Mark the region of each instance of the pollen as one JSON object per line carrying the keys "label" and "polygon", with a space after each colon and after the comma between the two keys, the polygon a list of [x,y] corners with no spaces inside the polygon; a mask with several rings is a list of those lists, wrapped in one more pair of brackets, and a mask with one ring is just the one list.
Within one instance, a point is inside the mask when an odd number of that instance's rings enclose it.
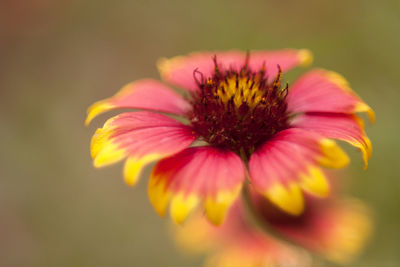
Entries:
{"label": "pollen", "polygon": [[204,77],[202,73],[195,71],[193,75],[200,89],[192,94],[192,109],[189,118],[194,130],[207,142],[211,145],[228,149],[240,155],[244,152],[248,157],[260,145],[272,137],[278,132],[288,127],[288,119],[286,97],[289,85],[281,86],[282,72],[278,65],[278,74],[270,79],[263,66],[258,70],[253,70],[248,67],[248,57],[241,68],[237,70],[232,67],[225,69],[218,65],[217,57],[214,57],[214,73],[209,77]]}

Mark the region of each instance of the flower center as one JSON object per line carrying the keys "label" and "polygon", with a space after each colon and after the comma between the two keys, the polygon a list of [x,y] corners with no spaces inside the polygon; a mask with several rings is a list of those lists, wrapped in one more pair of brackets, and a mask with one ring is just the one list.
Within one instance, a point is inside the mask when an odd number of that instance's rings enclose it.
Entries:
{"label": "flower center", "polygon": [[288,87],[281,87],[281,70],[278,65],[279,72],[273,80],[269,81],[264,67],[255,72],[248,67],[247,60],[239,71],[232,68],[223,69],[218,66],[217,59],[214,58],[215,69],[211,77],[205,78],[198,70],[193,73],[200,90],[192,93],[192,110],[189,117],[194,130],[207,142],[211,145],[228,149],[238,154],[245,153],[248,157],[258,147],[278,132],[288,127],[288,119],[286,99]]}

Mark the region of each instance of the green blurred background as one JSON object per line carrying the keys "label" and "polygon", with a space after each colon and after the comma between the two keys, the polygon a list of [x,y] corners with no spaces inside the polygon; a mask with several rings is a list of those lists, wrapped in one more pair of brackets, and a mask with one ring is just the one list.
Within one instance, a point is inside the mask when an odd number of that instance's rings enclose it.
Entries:
{"label": "green blurred background", "polygon": [[[86,108],[95,101],[112,95],[125,83],[144,77],[159,78],[154,62],[160,57],[177,55],[199,50],[240,48],[250,49],[310,48],[315,56],[314,66],[335,70],[345,75],[353,87],[377,112],[377,122],[373,127],[367,124],[367,131],[374,145],[374,153],[367,171],[363,171],[360,155],[347,145],[354,162],[348,169],[345,191],[364,199],[375,209],[376,233],[360,259],[350,266],[400,266],[399,242],[400,238],[400,200],[399,123],[400,1],[261,1],[135,1],[29,0],[0,0],[0,159],[1,169],[0,194],[0,266],[201,266],[202,259],[183,256],[174,246],[168,234],[166,221],[159,218],[149,204],[146,194],[146,178],[135,188],[128,188],[122,181],[121,164],[99,170],[93,169],[89,153],[89,144],[92,133],[110,114],[99,117],[88,129],[83,126]],[[291,81],[304,70],[296,70],[286,77]]]}

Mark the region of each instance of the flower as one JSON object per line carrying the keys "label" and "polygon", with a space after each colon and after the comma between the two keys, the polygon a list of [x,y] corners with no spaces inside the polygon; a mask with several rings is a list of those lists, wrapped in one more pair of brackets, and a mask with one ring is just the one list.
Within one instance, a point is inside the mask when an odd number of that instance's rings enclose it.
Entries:
{"label": "flower", "polygon": [[172,236],[176,244],[184,252],[191,254],[207,254],[207,259],[205,265],[207,267],[251,267],[266,266],[270,267],[279,266],[298,266],[307,267],[311,266],[311,257],[307,252],[300,248],[290,245],[288,245],[269,235],[260,228],[255,227],[246,220],[245,209],[242,202],[237,201],[229,211],[227,215],[227,219],[218,227],[210,223],[203,218],[202,214],[198,213],[192,216],[182,225],[172,227]]}
{"label": "flower", "polygon": [[363,203],[356,199],[341,197],[332,197],[323,200],[310,197],[306,198],[307,204],[305,211],[301,216],[294,216],[283,212],[275,206],[268,200],[251,190],[251,204],[254,209],[252,214],[257,216],[257,223],[249,218],[248,206],[242,201],[236,201],[233,207],[228,213],[228,218],[221,226],[216,227],[203,219],[201,214],[194,215],[182,226],[173,228],[173,236],[178,246],[191,253],[204,253],[208,254],[207,267],[272,266],[299,266],[308,267],[312,266],[312,254],[339,264],[346,264],[355,258],[364,246],[372,231],[372,224],[369,210]]}
{"label": "flower", "polygon": [[158,66],[164,81],[183,90],[187,97],[182,97],[165,84],[151,79],[140,80],[127,85],[113,97],[94,103],[88,110],[86,125],[98,115],[109,110],[124,108],[138,109],[142,111],[122,113],[110,119],[94,134],[91,144],[91,153],[96,167],[106,166],[126,158],[124,169],[125,182],[130,185],[136,184],[144,165],[154,161],[158,161],[150,177],[148,191],[150,201],[160,215],[165,215],[169,202],[172,218],[178,223],[182,222],[192,210],[202,203],[209,219],[215,224],[221,224],[227,211],[239,194],[246,177],[256,190],[284,211],[296,215],[302,214],[304,207],[303,190],[323,198],[329,194],[329,188],[321,167],[340,168],[348,164],[349,158],[333,139],[343,140],[360,149],[366,166],[371,153],[371,144],[363,129],[363,122],[355,113],[365,111],[373,122],[375,113],[350,88],[343,77],[333,72],[319,69],[307,72],[292,85],[282,85],[282,74],[295,66],[310,64],[312,56],[308,50],[287,50],[276,51],[258,51],[247,53],[238,51],[193,53],[186,56],[160,60]]}
{"label": "flower", "polygon": [[372,226],[371,213],[369,209],[364,203],[357,199],[346,197],[333,196],[325,200],[318,199],[311,197],[306,198],[307,206],[303,214],[299,216],[293,216],[283,212],[278,209],[267,200],[253,193],[253,201],[256,211],[261,220],[268,224],[271,229],[292,242],[316,253],[334,262],[341,264],[349,263],[361,251],[372,232]]}

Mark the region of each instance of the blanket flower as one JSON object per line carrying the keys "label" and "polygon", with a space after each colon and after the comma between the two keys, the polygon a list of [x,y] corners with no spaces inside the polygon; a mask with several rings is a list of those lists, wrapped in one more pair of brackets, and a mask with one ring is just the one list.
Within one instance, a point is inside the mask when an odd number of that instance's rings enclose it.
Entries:
{"label": "blanket flower", "polygon": [[256,222],[249,217],[248,202],[237,200],[227,215],[227,219],[221,226],[217,227],[211,224],[198,213],[193,216],[182,226],[172,228],[175,241],[185,252],[207,254],[206,267],[236,267],[247,266],[251,267],[264,266],[294,266],[309,267],[314,266],[313,261],[318,260],[327,260],[341,265],[350,263],[363,249],[371,234],[373,226],[370,209],[359,200],[347,197],[332,196],[327,199],[319,199],[308,196],[306,199],[307,205],[303,214],[299,216],[293,216],[280,210],[267,199],[250,189],[251,199],[251,204],[257,217]]}
{"label": "blanket flower", "polygon": [[[308,71],[290,86],[282,83],[284,73],[297,66],[309,64],[313,58],[308,50],[286,49],[275,51],[255,51],[248,53],[239,51],[215,52],[201,52],[159,61],[158,66],[164,83],[151,79],[138,80],[125,86],[113,97],[94,103],[88,110],[86,124],[98,115],[107,111],[117,109],[135,109],[136,111],[123,113],[110,119],[94,133],[91,143],[91,152],[95,167],[103,167],[125,159],[124,176],[126,184],[135,185],[144,166],[158,160],[149,180],[148,192],[150,200],[157,212],[163,216],[169,204],[172,218],[180,224],[196,206],[202,205],[211,223],[221,224],[229,207],[233,204],[246,180],[262,195],[281,209],[292,215],[300,215],[304,209],[303,191],[324,198],[330,193],[322,167],[341,168],[348,164],[349,158],[333,139],[342,140],[360,149],[366,166],[372,150],[370,141],[364,131],[363,120],[355,114],[365,112],[373,122],[374,116],[372,109],[355,94],[342,76],[331,71],[316,69]],[[166,84],[182,89],[184,98]]]}

